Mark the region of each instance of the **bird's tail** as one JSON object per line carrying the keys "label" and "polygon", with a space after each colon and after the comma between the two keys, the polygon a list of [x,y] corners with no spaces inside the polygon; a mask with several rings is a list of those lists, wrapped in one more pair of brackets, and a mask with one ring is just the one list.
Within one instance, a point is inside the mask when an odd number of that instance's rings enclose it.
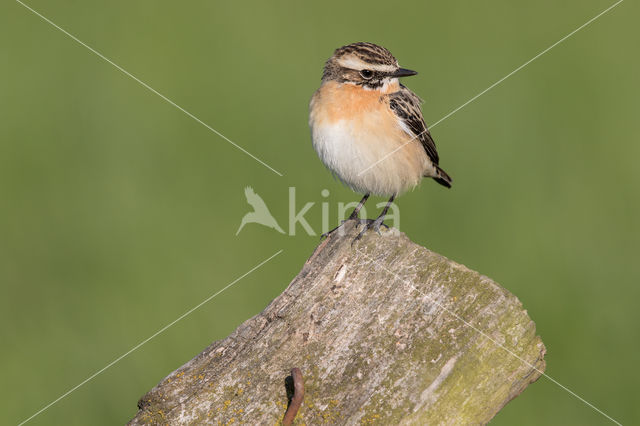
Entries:
{"label": "bird's tail", "polygon": [[437,176],[433,177],[435,181],[444,186],[448,188],[451,188],[452,184],[452,178],[442,169],[438,166],[436,164],[436,168]]}

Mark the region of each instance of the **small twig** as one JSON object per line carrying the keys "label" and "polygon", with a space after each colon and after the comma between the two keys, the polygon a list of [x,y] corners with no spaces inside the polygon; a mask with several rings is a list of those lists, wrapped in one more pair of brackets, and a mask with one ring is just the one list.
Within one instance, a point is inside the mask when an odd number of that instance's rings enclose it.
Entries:
{"label": "small twig", "polygon": [[304,398],[304,383],[302,373],[299,368],[293,368],[291,371],[291,375],[293,379],[293,384],[294,392],[290,402],[289,406],[286,411],[282,422],[283,426],[290,426],[293,422],[302,403]]}

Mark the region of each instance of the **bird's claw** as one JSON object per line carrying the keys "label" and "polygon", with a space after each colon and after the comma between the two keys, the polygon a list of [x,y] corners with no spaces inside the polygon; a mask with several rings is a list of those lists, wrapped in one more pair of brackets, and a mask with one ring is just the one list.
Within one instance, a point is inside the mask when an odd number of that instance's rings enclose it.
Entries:
{"label": "bird's claw", "polygon": [[357,219],[356,226],[356,228],[359,228],[360,225],[364,225],[365,227],[365,228],[373,222],[375,220],[369,219]]}
{"label": "bird's claw", "polygon": [[379,216],[376,220],[368,219],[360,219],[359,224],[363,224],[364,226],[362,230],[359,233],[354,239],[351,244],[352,245],[357,241],[361,239],[368,230],[371,229],[375,230],[381,236],[380,229],[381,227],[390,228],[385,224],[383,222],[383,218]]}
{"label": "bird's claw", "polygon": [[330,235],[341,228],[347,223],[351,221],[355,221],[356,223],[356,228],[357,228],[362,224],[368,224],[369,222],[373,222],[373,220],[371,219],[362,219],[357,216],[351,216],[344,220],[342,220],[340,225],[329,231],[325,233],[321,234],[321,239],[327,238]]}
{"label": "bird's claw", "polygon": [[344,226],[344,224],[352,220],[359,220],[357,221],[361,220],[357,217],[355,218],[350,217],[345,220],[342,220],[340,224],[336,227],[329,231],[322,234],[320,238],[321,240],[328,237],[330,235]]}
{"label": "bird's claw", "polygon": [[342,228],[344,224],[350,221],[355,221],[355,228],[358,229],[362,224],[363,228],[362,229],[352,242],[352,246],[355,241],[360,240],[366,232],[367,230],[372,229],[376,231],[381,236],[380,229],[382,227],[389,229],[387,225],[383,223],[383,218],[379,217],[376,219],[362,219],[356,216],[357,217],[350,217],[345,220],[342,220],[340,225],[333,229],[325,233],[321,234],[321,240],[328,237],[328,236]]}

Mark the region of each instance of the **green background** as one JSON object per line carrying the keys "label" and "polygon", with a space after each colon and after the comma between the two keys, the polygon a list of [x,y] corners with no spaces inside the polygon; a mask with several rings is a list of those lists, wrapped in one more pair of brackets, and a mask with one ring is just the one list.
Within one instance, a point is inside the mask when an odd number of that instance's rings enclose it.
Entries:
{"label": "green background", "polygon": [[[421,72],[405,83],[425,100],[424,117],[431,124],[609,6],[613,1],[538,1],[329,2],[111,1],[96,2],[31,0],[28,4],[285,175],[273,173],[12,0],[0,5],[0,325],[1,423],[14,424],[23,420],[281,248],[280,255],[32,420],[31,424],[122,424],[134,415],[138,398],[178,366],[261,310],[289,284],[319,240],[301,230],[291,237],[252,223],[235,235],[243,215],[250,210],[242,192],[249,184],[261,195],[283,228],[287,227],[288,187],[296,186],[298,203],[317,202],[306,217],[317,232],[321,226],[321,202],[329,201],[335,224],[337,203],[360,199],[329,175],[312,149],[307,125],[308,101],[319,84],[322,65],[336,47],[355,41],[371,41],[388,47],[404,66]],[[399,199],[402,229],[411,239],[495,279],[521,299],[548,348],[547,373],[622,423],[640,423],[640,407],[637,403],[639,324],[640,187],[638,5],[628,0],[432,129],[443,166],[455,178],[452,191],[429,181]],[[494,424],[607,424],[607,419],[543,377],[495,417]]]}

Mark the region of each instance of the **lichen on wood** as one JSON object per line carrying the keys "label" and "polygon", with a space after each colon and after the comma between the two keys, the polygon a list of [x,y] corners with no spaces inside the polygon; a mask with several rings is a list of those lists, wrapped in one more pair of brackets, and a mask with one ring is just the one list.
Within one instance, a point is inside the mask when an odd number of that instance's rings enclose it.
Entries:
{"label": "lichen on wood", "polygon": [[304,377],[305,397],[293,424],[480,424],[488,422],[509,401],[518,395],[544,372],[544,345],[535,332],[535,326],[516,297],[488,278],[410,241],[405,235],[394,229],[367,233],[361,241],[351,244],[357,232],[349,222],[342,233],[336,232],[320,244],[288,287],[259,314],[243,323],[227,338],[213,343],[200,354],[165,378],[138,402],[139,411],[129,424],[276,424],[282,420],[288,403],[284,380],[294,366],[300,368]]}

